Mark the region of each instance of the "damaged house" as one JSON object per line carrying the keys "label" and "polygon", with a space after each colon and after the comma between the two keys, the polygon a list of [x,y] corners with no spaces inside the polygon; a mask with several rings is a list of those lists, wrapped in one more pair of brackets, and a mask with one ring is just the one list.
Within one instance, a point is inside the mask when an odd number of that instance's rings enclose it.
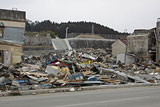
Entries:
{"label": "damaged house", "polygon": [[[117,57],[117,60],[119,60],[123,62],[127,62],[124,60],[128,60],[127,55],[135,55],[137,61],[140,60],[148,58],[149,60],[153,60],[155,62],[160,62],[160,19],[158,19],[157,22],[157,24],[155,28],[147,30],[145,29],[141,29],[135,30],[133,34],[132,34],[127,37],[127,42],[126,42],[123,40],[119,39],[115,41],[112,45],[112,56]],[[134,61],[130,61],[130,63],[136,62]],[[132,59],[134,59],[133,57]]]}
{"label": "damaged house", "polygon": [[23,55],[22,48],[22,47],[24,43],[24,37],[25,25],[26,17],[25,12],[21,11],[13,10],[8,10],[0,9],[0,63],[4,63],[4,64],[8,65],[16,63],[21,62],[21,56]]}
{"label": "damaged house", "polygon": [[119,60],[121,63],[125,63],[127,65],[134,63],[136,59],[135,56],[135,55],[127,53],[127,48],[128,42],[127,38],[120,38],[122,39],[117,39],[112,45],[112,56],[117,58],[116,61],[116,63],[119,63]]}
{"label": "damaged house", "polygon": [[128,43],[127,39],[117,39],[112,45],[112,56],[114,57],[118,55],[116,54],[126,53],[127,49],[126,51],[127,47],[127,41]]}

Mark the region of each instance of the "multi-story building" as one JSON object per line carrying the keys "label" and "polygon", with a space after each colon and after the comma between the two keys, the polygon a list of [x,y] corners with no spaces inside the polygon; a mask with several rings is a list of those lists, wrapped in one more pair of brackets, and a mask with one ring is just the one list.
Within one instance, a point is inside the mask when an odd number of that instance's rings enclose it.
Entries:
{"label": "multi-story building", "polygon": [[10,10],[8,10],[0,9],[0,63],[3,63],[8,65],[20,62],[21,61],[21,57],[23,53],[22,50],[22,46],[24,43],[24,35],[25,27],[26,15],[24,11]]}

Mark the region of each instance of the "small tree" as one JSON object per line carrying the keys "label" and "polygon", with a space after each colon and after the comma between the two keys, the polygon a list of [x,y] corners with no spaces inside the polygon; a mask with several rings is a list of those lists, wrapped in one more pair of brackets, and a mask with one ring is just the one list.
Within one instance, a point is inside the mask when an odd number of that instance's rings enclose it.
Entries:
{"label": "small tree", "polygon": [[57,35],[53,32],[51,31],[46,31],[47,34],[50,33],[50,37],[52,38],[56,38]]}

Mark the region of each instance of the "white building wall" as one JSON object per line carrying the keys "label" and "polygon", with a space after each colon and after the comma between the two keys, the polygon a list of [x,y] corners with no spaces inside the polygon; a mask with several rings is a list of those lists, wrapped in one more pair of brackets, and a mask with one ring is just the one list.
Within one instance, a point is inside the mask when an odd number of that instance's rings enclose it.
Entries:
{"label": "white building wall", "polygon": [[112,56],[115,56],[113,57],[117,56],[117,54],[125,53],[126,51],[126,43],[125,45],[122,41],[118,40],[112,44]]}

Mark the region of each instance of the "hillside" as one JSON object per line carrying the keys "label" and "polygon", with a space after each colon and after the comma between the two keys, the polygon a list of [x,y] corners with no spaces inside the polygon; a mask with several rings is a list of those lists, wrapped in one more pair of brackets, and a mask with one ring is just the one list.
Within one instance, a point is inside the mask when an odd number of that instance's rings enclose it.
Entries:
{"label": "hillside", "polygon": [[26,24],[26,31],[33,32],[50,31],[52,31],[61,38],[64,38],[65,36],[65,31],[66,27],[69,27],[68,33],[91,33],[92,25],[94,25],[95,34],[105,34],[122,35],[126,35],[128,34],[121,33],[117,31],[116,31],[113,29],[106,26],[101,25],[96,23],[90,22],[75,22],[59,23],[61,24],[53,22],[50,21],[50,20],[46,20],[41,22],[35,21],[37,22],[27,21]]}

